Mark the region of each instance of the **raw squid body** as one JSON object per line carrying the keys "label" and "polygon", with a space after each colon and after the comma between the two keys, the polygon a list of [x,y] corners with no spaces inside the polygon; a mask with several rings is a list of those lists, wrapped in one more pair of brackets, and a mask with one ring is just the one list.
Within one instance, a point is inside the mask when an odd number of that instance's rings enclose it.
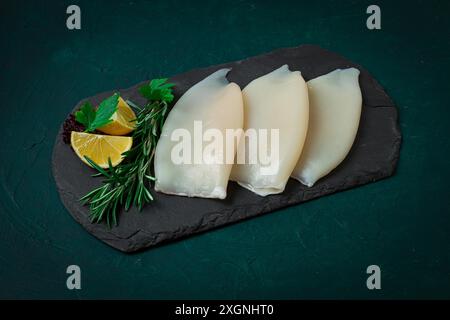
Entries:
{"label": "raw squid body", "polygon": [[359,71],[354,68],[344,69],[338,69],[307,82],[310,106],[310,112],[309,127],[305,144],[301,157],[292,174],[293,178],[310,187],[318,180],[326,175],[339,165],[345,158],[350,150],[356,136],[360,120],[362,97],[358,81]]}
{"label": "raw squid body", "polygon": [[[198,135],[198,127],[201,123],[202,132],[212,129],[226,136],[225,129],[242,129],[243,123],[243,109],[242,94],[239,86],[234,83],[229,83],[226,76],[230,69],[221,69],[212,74],[189,89],[178,101],[169,114],[162,131],[156,150],[154,166],[156,179],[155,190],[170,194],[194,197],[217,198],[224,199],[235,152],[237,147],[237,140],[232,148],[231,162],[227,163],[224,153],[227,147],[225,141],[219,153],[206,147],[213,141],[204,141]],[[191,149],[190,154],[191,163],[174,161],[173,156],[185,156],[185,151],[179,152],[176,146],[181,142],[181,138],[174,133],[179,129],[190,134],[192,138],[186,142]],[[200,146],[202,150],[200,159],[195,160],[195,149]],[[219,157],[224,156],[221,163]]]}
{"label": "raw squid body", "polygon": [[[284,191],[287,182],[300,156],[307,132],[309,113],[308,94],[306,84],[299,71],[289,71],[287,64],[272,72],[254,80],[248,84],[242,92],[244,103],[244,131],[246,135],[241,138],[238,148],[237,161],[242,154],[246,154],[246,162],[234,164],[230,180],[236,181],[242,186],[261,196],[280,193]],[[266,154],[275,154],[276,151],[270,129],[278,130],[278,163],[274,166],[272,161],[270,166],[267,158],[261,161],[259,153],[264,144],[268,141]],[[257,150],[251,148],[251,140],[247,134],[249,128],[257,131],[266,130],[268,139],[257,139]],[[251,163],[248,157],[258,155],[258,161]]]}

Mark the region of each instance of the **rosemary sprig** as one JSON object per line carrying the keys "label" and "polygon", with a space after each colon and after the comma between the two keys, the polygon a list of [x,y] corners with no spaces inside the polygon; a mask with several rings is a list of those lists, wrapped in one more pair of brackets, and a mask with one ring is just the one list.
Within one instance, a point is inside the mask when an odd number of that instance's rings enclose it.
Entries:
{"label": "rosemary sprig", "polygon": [[[150,189],[151,184],[155,179],[151,170],[156,147],[168,110],[168,105],[173,99],[172,89],[173,84],[167,83],[167,79],[155,79],[138,90],[148,101],[143,108],[137,110],[136,117],[136,125],[133,135],[133,147],[122,155],[126,158],[117,166],[113,168],[109,159],[109,166],[107,170],[101,168],[89,157],[84,158],[99,172],[93,176],[101,175],[106,177],[101,186],[91,191],[80,199],[82,203],[90,206],[90,215],[91,221],[97,223],[105,220],[108,226],[117,225],[117,214],[122,206],[127,212],[133,205],[140,210],[153,199]],[[133,107],[137,107],[134,103],[130,103]]]}

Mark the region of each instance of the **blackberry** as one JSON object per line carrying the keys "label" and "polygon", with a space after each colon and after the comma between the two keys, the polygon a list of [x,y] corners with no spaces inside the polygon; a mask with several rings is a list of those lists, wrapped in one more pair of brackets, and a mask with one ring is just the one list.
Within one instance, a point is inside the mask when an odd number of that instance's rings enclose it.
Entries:
{"label": "blackberry", "polygon": [[73,131],[82,132],[86,129],[85,128],[82,124],[78,123],[75,119],[75,116],[71,113],[68,118],[64,121],[63,125],[63,129],[62,136],[64,143],[69,144],[70,144],[71,136],[71,132]]}

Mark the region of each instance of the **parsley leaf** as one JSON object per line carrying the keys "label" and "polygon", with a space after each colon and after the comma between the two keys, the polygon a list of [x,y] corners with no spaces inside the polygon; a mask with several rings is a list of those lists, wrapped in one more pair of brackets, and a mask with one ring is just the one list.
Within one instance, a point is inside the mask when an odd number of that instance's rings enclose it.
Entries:
{"label": "parsley leaf", "polygon": [[97,109],[95,118],[88,130],[89,131],[93,131],[97,128],[99,128],[111,122],[112,122],[111,117],[117,110],[119,94],[115,93],[115,94],[101,102]]}
{"label": "parsley leaf", "polygon": [[95,110],[93,106],[90,102],[86,102],[81,106],[80,110],[75,113],[75,117],[76,121],[82,124],[86,129],[90,127],[96,116],[96,114]]}
{"label": "parsley leaf", "polygon": [[139,89],[140,94],[145,98],[150,101],[154,101],[158,100],[163,101],[169,103],[173,101],[174,97],[171,88],[175,85],[171,83],[166,83],[167,78],[163,78],[161,79],[155,79],[150,81],[149,83],[142,86]]}
{"label": "parsley leaf", "polygon": [[101,127],[113,121],[112,120],[111,117],[117,110],[119,94],[115,93],[115,94],[109,97],[102,101],[96,110],[90,102],[86,102],[75,114],[75,120],[85,126],[85,132],[92,132]]}

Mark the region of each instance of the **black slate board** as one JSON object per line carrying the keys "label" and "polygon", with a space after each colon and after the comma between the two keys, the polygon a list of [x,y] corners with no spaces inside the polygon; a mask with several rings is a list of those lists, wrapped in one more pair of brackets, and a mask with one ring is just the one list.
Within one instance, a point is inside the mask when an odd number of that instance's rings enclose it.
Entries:
{"label": "black slate board", "polygon": [[[300,70],[306,81],[327,73],[337,68],[357,67],[361,72],[359,80],[363,96],[363,107],[358,135],[351,151],[343,163],[331,173],[309,189],[291,178],[283,194],[260,197],[232,182],[229,183],[227,199],[223,200],[192,198],[174,196],[153,192],[156,201],[149,205],[139,214],[134,210],[120,214],[119,225],[111,229],[104,224],[91,224],[88,218],[88,207],[82,206],[78,200],[83,195],[101,183],[101,178],[94,179],[90,176],[94,171],[79,160],[69,145],[64,144],[61,137],[62,126],[57,136],[52,159],[53,173],[62,202],[73,217],[93,235],[116,249],[126,252],[131,252],[150,247],[165,242],[221,226],[326,195],[382,179],[392,175],[398,161],[401,137],[397,119],[397,110],[392,101],[375,79],[364,69],[340,56],[316,46],[306,45],[298,47],[282,49],[240,61],[194,70],[173,77],[169,80],[175,84],[175,95],[177,99],[190,87],[214,71],[224,67],[233,67],[227,78],[237,83],[242,88],[252,80],[275,69],[284,64],[288,64],[291,70]],[[137,92],[138,85],[120,91],[122,96],[139,104],[144,102]],[[74,109],[78,109],[87,99],[96,104],[114,91],[110,91],[82,100]]]}

